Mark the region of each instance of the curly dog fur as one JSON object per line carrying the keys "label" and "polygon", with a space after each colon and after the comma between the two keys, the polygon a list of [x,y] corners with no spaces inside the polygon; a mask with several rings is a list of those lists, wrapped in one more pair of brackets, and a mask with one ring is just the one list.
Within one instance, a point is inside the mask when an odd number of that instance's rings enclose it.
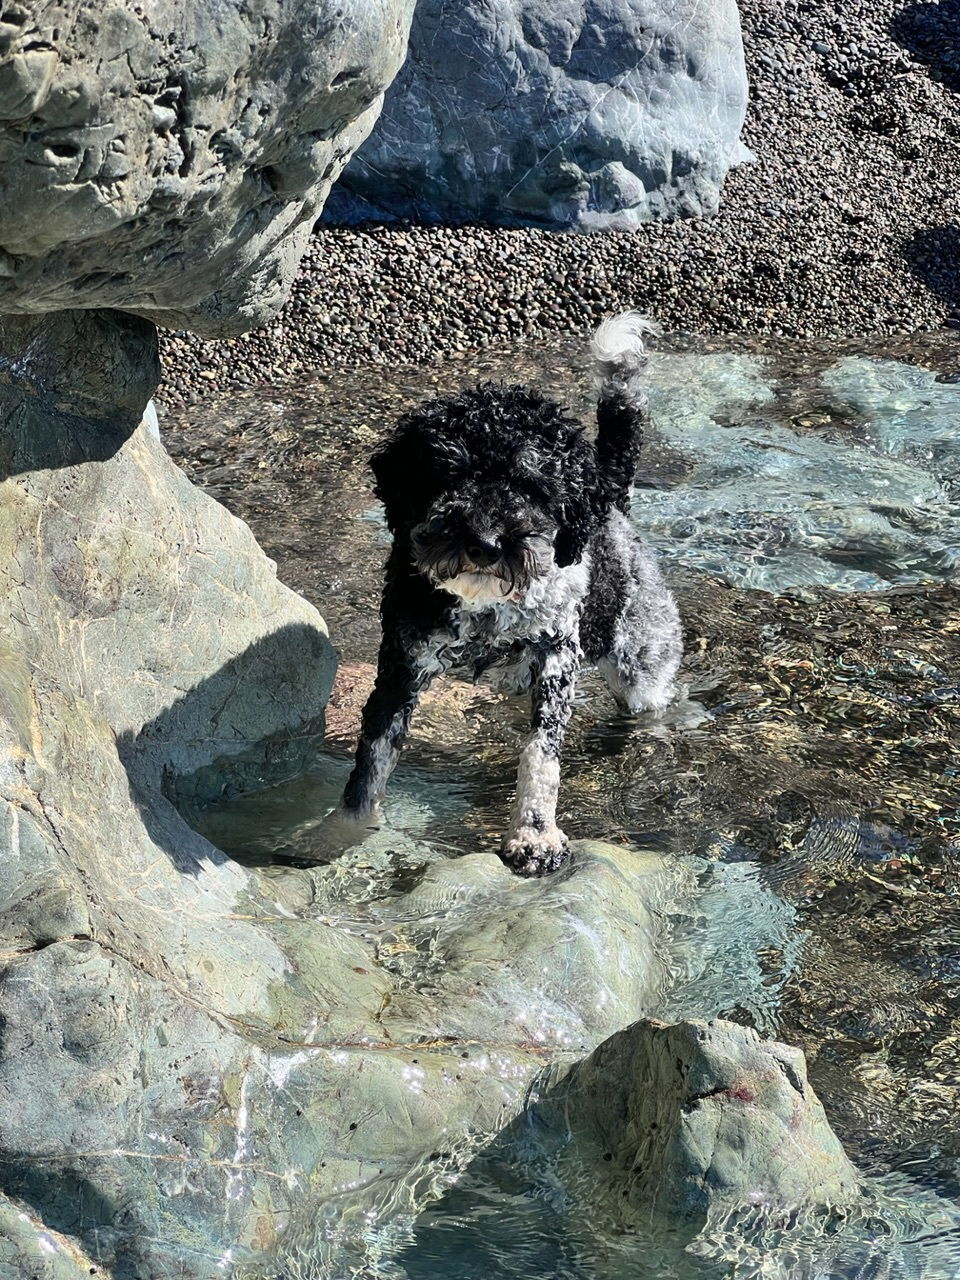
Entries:
{"label": "curly dog fur", "polygon": [[632,713],[664,707],[671,700],[681,653],[679,614],[648,547],[635,535],[626,514],[647,411],[643,383],[643,334],[652,326],[630,312],[601,324],[591,346],[598,384],[597,437],[594,444],[559,405],[527,387],[484,384],[448,397],[435,398],[402,418],[371,462],[393,541],[382,598],[383,637],[375,686],[364,710],[356,761],[342,799],[345,814],[366,821],[377,818],[390,773],[396,764],[419,695],[435,676],[455,668],[493,676],[500,686],[532,691],[531,731],[520,755],[515,804],[500,856],[518,873],[535,876],[557,868],[566,856],[567,840],[556,824],[560,753],[582,658],[598,664],[622,710]]}

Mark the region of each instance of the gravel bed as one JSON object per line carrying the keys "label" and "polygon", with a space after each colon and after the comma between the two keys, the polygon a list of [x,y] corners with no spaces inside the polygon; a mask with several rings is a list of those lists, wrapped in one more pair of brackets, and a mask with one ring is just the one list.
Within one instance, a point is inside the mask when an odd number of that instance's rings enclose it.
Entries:
{"label": "gravel bed", "polygon": [[753,334],[805,339],[930,331],[960,324],[960,0],[906,5],[892,0],[740,0],[752,100],[743,138],[757,160],[731,173],[717,217],[584,235],[481,227],[435,228],[404,226],[317,229],[286,308],[271,326],[239,338],[209,343],[185,334],[163,334],[164,380],[158,397],[171,406],[191,403],[215,390],[294,380],[308,370],[360,364],[409,364],[528,337],[585,331],[602,315],[627,304],[651,311],[669,331],[708,334]]}

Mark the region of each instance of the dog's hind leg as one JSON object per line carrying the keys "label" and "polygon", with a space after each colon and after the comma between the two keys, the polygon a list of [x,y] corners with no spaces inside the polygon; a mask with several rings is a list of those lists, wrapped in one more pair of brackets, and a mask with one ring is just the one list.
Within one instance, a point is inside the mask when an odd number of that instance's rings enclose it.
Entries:
{"label": "dog's hind leg", "polygon": [[353,769],[344,790],[342,810],[346,816],[358,819],[378,818],[389,778],[398,760],[419,695],[431,683],[429,674],[411,663],[405,653],[386,643],[380,650],[375,686],[363,710],[360,736]]}
{"label": "dog's hind leg", "polygon": [[647,548],[638,545],[634,552],[630,584],[622,611],[614,622],[607,652],[597,660],[597,666],[622,711],[632,715],[647,711],[663,711],[677,695],[676,675],[682,656],[682,634],[678,610],[659,573],[652,555]]}
{"label": "dog's hind leg", "polygon": [[532,692],[531,733],[524,746],[519,761],[516,796],[510,827],[503,840],[501,857],[510,868],[520,875],[537,876],[555,870],[567,857],[567,838],[555,823],[560,774],[560,756],[565,730],[570,717],[580,658],[579,646],[573,639],[566,639],[542,655],[535,674]]}

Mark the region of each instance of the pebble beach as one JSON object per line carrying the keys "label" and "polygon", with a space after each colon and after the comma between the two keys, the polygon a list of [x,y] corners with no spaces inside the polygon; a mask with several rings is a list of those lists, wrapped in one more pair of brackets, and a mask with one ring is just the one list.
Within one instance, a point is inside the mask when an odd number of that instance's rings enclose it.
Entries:
{"label": "pebble beach", "polygon": [[211,342],[171,331],[161,335],[164,375],[157,399],[173,409],[233,388],[295,382],[311,371],[348,366],[417,364],[522,339],[584,332],[609,311],[629,306],[651,312],[668,332],[818,340],[954,330],[960,340],[960,0],[907,5],[887,0],[835,0],[816,4],[782,0],[740,0],[751,100],[742,138],[756,159],[731,171],[717,216],[586,234],[484,227],[369,226],[317,228],[286,306],[273,325],[238,338]]}

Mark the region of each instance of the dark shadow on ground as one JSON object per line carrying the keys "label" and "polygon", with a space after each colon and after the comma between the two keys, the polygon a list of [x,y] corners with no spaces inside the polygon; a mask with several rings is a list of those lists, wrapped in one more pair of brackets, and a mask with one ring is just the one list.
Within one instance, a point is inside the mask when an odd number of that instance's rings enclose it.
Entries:
{"label": "dark shadow on ground", "polygon": [[947,88],[960,94],[960,0],[939,0],[934,2],[910,4],[900,11],[891,21],[891,33],[894,39],[911,54],[914,59],[930,68]]}
{"label": "dark shadow on ground", "polygon": [[324,738],[324,714],[334,663],[329,639],[318,627],[291,623],[257,641],[190,689],[137,733],[122,733],[117,740],[118,755],[128,774],[131,795],[152,838],[182,873],[197,875],[202,862],[223,861],[225,856],[189,826],[190,816],[207,801],[271,786],[308,770],[315,762]]}
{"label": "dark shadow on ground", "polygon": [[953,224],[919,230],[905,246],[904,255],[910,268],[927,287],[941,298],[952,313],[960,313],[960,226]]}

